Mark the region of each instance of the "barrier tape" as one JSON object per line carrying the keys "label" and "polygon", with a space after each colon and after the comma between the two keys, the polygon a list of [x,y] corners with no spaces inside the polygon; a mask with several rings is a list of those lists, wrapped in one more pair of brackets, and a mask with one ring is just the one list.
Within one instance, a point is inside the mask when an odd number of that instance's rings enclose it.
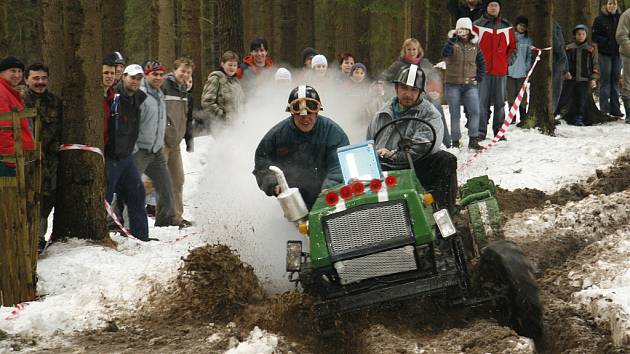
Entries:
{"label": "barrier tape", "polygon": [[[534,62],[527,75],[508,113],[508,115],[504,120],[502,125],[497,134],[493,138],[490,143],[483,147],[483,149],[477,152],[469,159],[462,164],[458,169],[459,172],[474,162],[481,155],[493,147],[505,134],[507,129],[511,124],[514,119],[524,95],[526,89],[529,83],[530,78],[536,66],[541,59],[541,55],[543,51],[547,51],[552,49],[552,47],[540,48],[532,47],[531,50],[538,52]],[[529,100],[529,94],[528,96],[528,102]]]}
{"label": "barrier tape", "polygon": [[27,306],[30,305],[31,302],[25,302],[16,305],[11,312],[11,315],[8,316],[3,319],[9,321],[16,319],[21,311]]}
{"label": "barrier tape", "polygon": [[[104,202],[105,208],[107,212],[114,221],[119,228],[124,234],[127,237],[137,242],[143,242],[143,241],[133,236],[131,232],[122,224],[109,203],[105,200]],[[78,150],[93,152],[99,154],[104,160],[104,155],[101,149],[94,147],[81,144],[61,144],[59,147],[59,151]],[[162,243],[173,243],[184,239],[192,235],[197,234],[194,232],[177,237],[174,241],[158,241]]]}
{"label": "barrier tape", "polygon": [[61,144],[59,147],[59,151],[78,150],[88,151],[97,153],[98,154],[104,159],[104,155],[101,149],[94,147],[81,144]]}

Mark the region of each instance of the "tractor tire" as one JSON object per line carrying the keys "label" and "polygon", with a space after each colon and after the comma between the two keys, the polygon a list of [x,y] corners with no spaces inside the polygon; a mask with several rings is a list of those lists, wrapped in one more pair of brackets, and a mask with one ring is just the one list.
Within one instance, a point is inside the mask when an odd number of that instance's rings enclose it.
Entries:
{"label": "tractor tire", "polygon": [[316,298],[320,298],[323,294],[323,292],[326,287],[323,280],[321,275],[315,272],[310,261],[308,261],[302,264],[302,268],[299,273],[300,284],[302,288],[304,293],[308,295]]}
{"label": "tractor tire", "polygon": [[484,296],[493,296],[499,299],[498,319],[500,323],[509,325],[520,335],[532,338],[538,345],[542,343],[543,333],[543,321],[542,306],[539,299],[539,289],[534,274],[533,267],[521,250],[513,241],[500,240],[490,244],[482,250],[475,278],[475,287]]}

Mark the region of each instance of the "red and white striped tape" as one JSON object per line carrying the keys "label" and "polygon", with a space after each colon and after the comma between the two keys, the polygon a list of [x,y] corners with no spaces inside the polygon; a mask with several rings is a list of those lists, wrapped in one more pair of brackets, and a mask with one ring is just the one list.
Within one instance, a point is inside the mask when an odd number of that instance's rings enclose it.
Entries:
{"label": "red and white striped tape", "polygon": [[61,144],[59,147],[59,151],[78,150],[88,151],[93,152],[99,154],[104,160],[104,155],[101,149],[96,147],[89,146],[81,144]]}
{"label": "red and white striped tape", "polygon": [[25,302],[23,303],[17,304],[11,311],[11,315],[8,316],[3,319],[9,321],[16,319],[21,311],[27,306],[30,305],[31,302]]}
{"label": "red and white striped tape", "polygon": [[[505,134],[507,129],[511,124],[514,119],[524,95],[526,89],[534,69],[540,60],[541,55],[543,51],[547,51],[552,49],[552,47],[543,48],[543,49],[532,47],[531,49],[538,52],[534,62],[527,75],[509,111],[509,112],[497,134],[493,138],[491,142],[487,144],[484,148],[476,153],[469,159],[462,164],[458,169],[459,172],[473,163],[481,155],[493,147]],[[529,101],[529,94],[528,99]]]}

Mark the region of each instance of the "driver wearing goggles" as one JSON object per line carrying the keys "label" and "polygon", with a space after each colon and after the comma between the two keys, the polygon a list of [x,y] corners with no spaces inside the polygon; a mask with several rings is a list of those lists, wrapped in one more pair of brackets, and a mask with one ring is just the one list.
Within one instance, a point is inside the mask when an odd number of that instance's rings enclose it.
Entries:
{"label": "driver wearing goggles", "polygon": [[276,166],[284,171],[289,187],[298,187],[308,208],[312,206],[322,189],[343,182],[343,178],[336,153],[338,147],[350,144],[348,138],[344,131],[331,119],[319,114],[322,109],[321,100],[316,90],[312,86],[302,85],[293,89],[289,96],[286,111],[291,113],[291,116],[281,121],[268,132],[258,146],[255,156],[255,168],[253,172],[256,177],[260,189],[270,196],[276,196],[280,194],[280,188],[274,173],[269,170],[269,166]]}

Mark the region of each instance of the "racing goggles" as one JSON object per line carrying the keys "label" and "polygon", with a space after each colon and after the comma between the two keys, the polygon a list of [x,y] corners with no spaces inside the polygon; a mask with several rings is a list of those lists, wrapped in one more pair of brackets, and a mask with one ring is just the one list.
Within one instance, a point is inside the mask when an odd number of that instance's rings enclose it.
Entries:
{"label": "racing goggles", "polygon": [[321,104],[318,100],[311,98],[298,98],[288,103],[288,111],[294,114],[306,115],[309,113],[315,113],[321,111]]}

